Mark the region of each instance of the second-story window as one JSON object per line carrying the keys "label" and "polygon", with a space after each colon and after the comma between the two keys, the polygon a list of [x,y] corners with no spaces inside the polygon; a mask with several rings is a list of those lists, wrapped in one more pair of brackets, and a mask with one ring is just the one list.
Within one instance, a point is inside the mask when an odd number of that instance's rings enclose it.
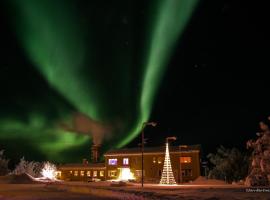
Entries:
{"label": "second-story window", "polygon": [[191,157],[180,157],[180,162],[183,163],[191,163],[192,161]]}
{"label": "second-story window", "polygon": [[123,158],[123,165],[129,165],[129,158]]}
{"label": "second-story window", "polygon": [[117,159],[115,158],[111,159],[108,159],[108,165],[117,165]]}

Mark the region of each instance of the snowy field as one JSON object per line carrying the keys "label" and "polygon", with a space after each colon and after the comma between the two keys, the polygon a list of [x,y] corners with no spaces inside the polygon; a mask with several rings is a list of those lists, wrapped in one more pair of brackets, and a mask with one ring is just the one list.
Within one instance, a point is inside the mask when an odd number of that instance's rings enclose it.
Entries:
{"label": "snowy field", "polygon": [[[122,199],[161,199],[171,199],[194,200],[217,200],[221,199],[238,200],[246,199],[251,200],[270,200],[270,188],[262,188],[256,191],[256,188],[247,188],[242,185],[223,184],[215,185],[200,184],[195,184],[172,186],[162,186],[155,184],[145,184],[143,190],[140,184],[132,184],[122,187],[111,187],[109,182],[89,183],[80,183],[70,182],[56,187],[65,187],[81,189],[86,188],[91,188],[96,190],[96,191],[100,190],[101,193],[105,193],[110,191],[117,192],[126,198],[120,198]],[[134,195],[133,198],[129,198],[129,195]]]}
{"label": "snowy field", "polygon": [[163,199],[168,200],[172,199],[191,200],[217,200],[221,199],[236,200],[240,200],[244,199],[251,200],[270,200],[270,191],[266,188],[260,191],[247,191],[247,188],[242,186],[226,185],[212,186],[214,185],[185,185],[172,187],[168,187],[146,184],[144,189],[141,189],[139,184],[135,184],[127,186],[116,186],[112,187],[109,182],[90,183],[70,182],[69,183],[45,184],[0,184],[0,200],[45,200],[50,199],[57,200],[55,199],[80,200],[93,199],[100,200],[104,199],[112,200],[116,199],[125,200],[123,199],[132,200],[146,200],[151,199],[155,200]]}
{"label": "snowy field", "polygon": [[116,198],[111,198],[107,196],[105,197],[92,195],[90,194],[85,194],[77,193],[66,191],[62,191],[52,188],[50,188],[43,184],[0,184],[0,200],[54,200],[106,200],[116,200]]}

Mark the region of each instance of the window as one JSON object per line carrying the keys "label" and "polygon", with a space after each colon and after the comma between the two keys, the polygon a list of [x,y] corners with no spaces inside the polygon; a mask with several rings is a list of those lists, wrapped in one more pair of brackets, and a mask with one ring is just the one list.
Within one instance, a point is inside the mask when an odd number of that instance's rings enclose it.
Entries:
{"label": "window", "polygon": [[78,176],[78,171],[74,171],[74,176]]}
{"label": "window", "polygon": [[104,175],[104,171],[102,171],[104,170],[100,171],[100,177],[103,177]]}
{"label": "window", "polygon": [[180,157],[180,162],[183,163],[191,163],[191,157]]}
{"label": "window", "polygon": [[153,163],[156,163],[156,157],[153,157]]}
{"label": "window", "polygon": [[56,171],[56,177],[60,178],[62,173],[61,171]]}
{"label": "window", "polygon": [[109,159],[108,162],[109,165],[117,165],[117,159],[115,158],[113,159]]}
{"label": "window", "polygon": [[84,176],[84,171],[80,171],[80,176]]}
{"label": "window", "polygon": [[123,158],[123,165],[129,165],[129,158]]}
{"label": "window", "polygon": [[90,177],[91,175],[91,171],[87,171],[87,176]]}
{"label": "window", "polygon": [[161,164],[162,162],[162,157],[158,157],[158,164]]}
{"label": "window", "polygon": [[93,177],[97,177],[97,171],[93,171]]}
{"label": "window", "polygon": [[184,177],[188,177],[192,176],[192,170],[190,169],[186,169],[182,170],[182,176]]}
{"label": "window", "polygon": [[111,177],[116,177],[117,173],[116,175],[116,170],[109,170],[108,172],[108,176]]}

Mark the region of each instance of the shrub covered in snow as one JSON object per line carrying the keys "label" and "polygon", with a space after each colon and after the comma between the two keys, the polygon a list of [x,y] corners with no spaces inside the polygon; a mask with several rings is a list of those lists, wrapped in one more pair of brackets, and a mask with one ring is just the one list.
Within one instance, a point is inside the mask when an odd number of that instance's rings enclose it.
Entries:
{"label": "shrub covered in snow", "polygon": [[19,175],[26,173],[34,177],[38,177],[40,175],[41,165],[39,162],[29,161],[27,161],[23,158],[25,157],[22,157],[12,173],[12,174]]}
{"label": "shrub covered in snow", "polygon": [[57,169],[55,165],[54,164],[47,161],[47,162],[44,163],[41,172],[42,177],[47,178],[52,180],[56,179],[56,171]]}

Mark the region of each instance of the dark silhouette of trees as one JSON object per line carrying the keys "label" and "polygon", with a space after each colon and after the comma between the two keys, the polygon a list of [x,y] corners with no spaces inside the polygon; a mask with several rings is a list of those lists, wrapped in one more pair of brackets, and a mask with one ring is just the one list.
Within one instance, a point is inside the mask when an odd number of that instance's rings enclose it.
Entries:
{"label": "dark silhouette of trees", "polygon": [[223,180],[229,183],[233,182],[234,181],[236,182],[243,179],[247,176],[248,172],[248,166],[249,160],[247,155],[243,153],[241,153],[237,148],[227,149],[221,145],[217,150],[217,153],[214,154],[212,153],[207,156],[210,161],[214,166],[212,170],[210,170],[208,177],[211,178],[216,179]]}

